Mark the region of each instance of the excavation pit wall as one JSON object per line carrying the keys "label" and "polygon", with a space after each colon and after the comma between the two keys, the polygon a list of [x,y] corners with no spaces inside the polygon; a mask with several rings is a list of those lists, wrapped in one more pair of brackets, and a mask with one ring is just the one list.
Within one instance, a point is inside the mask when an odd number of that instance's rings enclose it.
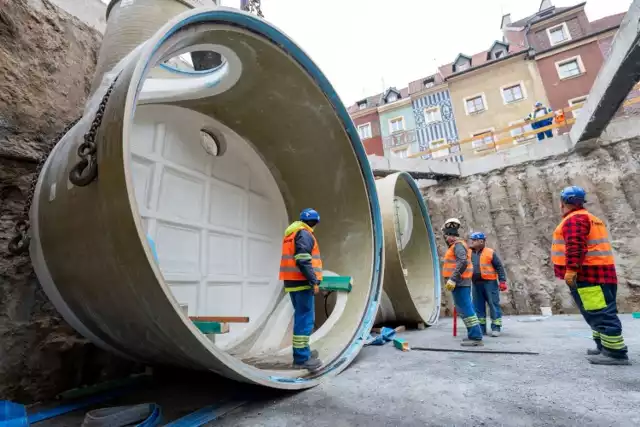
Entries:
{"label": "excavation pit wall", "polygon": [[[506,268],[509,291],[501,294],[501,306],[505,314],[540,314],[540,306],[550,306],[555,314],[578,312],[565,283],[554,278],[550,257],[551,235],[561,218],[559,192],[567,185],[579,185],[587,190],[588,210],[605,221],[609,229],[615,254],[618,277],[618,307],[621,312],[640,311],[640,138],[636,137],[613,142],[600,140],[598,148],[587,153],[569,152],[464,177],[451,179],[422,189],[433,222],[436,226],[452,216],[462,220],[464,237],[476,230],[487,234],[487,245],[498,252]],[[444,314],[451,314],[452,306],[451,296],[447,295],[442,300]],[[446,248],[442,235],[438,235],[438,250],[441,258]],[[620,123],[613,123],[609,128],[620,127]]]}

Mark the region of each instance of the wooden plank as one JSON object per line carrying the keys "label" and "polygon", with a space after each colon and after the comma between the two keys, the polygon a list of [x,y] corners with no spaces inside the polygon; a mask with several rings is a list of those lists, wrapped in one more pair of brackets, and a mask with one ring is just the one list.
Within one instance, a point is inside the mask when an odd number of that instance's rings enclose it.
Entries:
{"label": "wooden plank", "polygon": [[189,318],[193,321],[209,322],[232,323],[249,323],[250,319],[249,317],[236,317],[232,316],[228,317],[224,316],[190,316]]}

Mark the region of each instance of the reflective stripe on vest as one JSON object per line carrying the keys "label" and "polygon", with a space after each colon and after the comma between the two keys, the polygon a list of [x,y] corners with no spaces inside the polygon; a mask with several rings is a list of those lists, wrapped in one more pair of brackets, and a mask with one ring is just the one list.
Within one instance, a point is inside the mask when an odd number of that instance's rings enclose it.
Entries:
{"label": "reflective stripe on vest", "polygon": [[566,248],[563,233],[563,228],[565,221],[576,215],[588,215],[591,224],[590,231],[587,240],[587,245],[585,257],[582,265],[598,266],[599,265],[615,265],[612,248],[607,230],[605,225],[601,220],[584,209],[579,209],[568,214],[554,230],[551,251],[551,259],[553,264],[559,266],[566,266]]}
{"label": "reflective stripe on vest", "polygon": [[[292,233],[284,237],[282,247],[282,253],[280,267],[279,280],[294,281],[307,281],[307,278],[301,272],[296,263],[297,260],[311,260],[311,264],[314,270],[317,279],[321,281],[323,277],[322,270],[323,266],[318,243],[313,232],[312,228],[301,222],[299,227]],[[301,254],[295,255],[295,238],[298,232],[303,229],[309,231],[314,241],[314,245],[311,254]]]}
{"label": "reflective stripe on vest", "polygon": [[480,254],[479,261],[481,273],[481,277],[486,280],[496,280],[498,277],[497,273],[492,263],[493,258],[494,254],[494,250],[489,248],[484,248]]}
{"label": "reflective stripe on vest", "polygon": [[473,272],[473,267],[471,259],[471,251],[463,240],[459,240],[449,247],[444,257],[444,261],[442,270],[442,274],[444,278],[451,278],[456,267],[455,247],[456,243],[461,243],[465,248],[467,252],[467,267],[460,277],[463,279],[471,279]]}

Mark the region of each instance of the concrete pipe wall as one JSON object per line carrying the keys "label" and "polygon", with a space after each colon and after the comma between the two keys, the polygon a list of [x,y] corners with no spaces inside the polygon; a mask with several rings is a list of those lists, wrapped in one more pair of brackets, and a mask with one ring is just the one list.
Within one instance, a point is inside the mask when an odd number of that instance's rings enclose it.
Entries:
{"label": "concrete pipe wall", "polygon": [[[74,186],[67,177],[78,159],[76,151],[95,114],[95,99],[87,115],[56,145],[39,178],[31,213],[32,235],[31,255],[39,278],[52,302],[70,324],[95,344],[124,356],[143,361],[212,371],[240,381],[287,389],[304,389],[346,368],[359,351],[373,323],[381,293],[384,262],[382,222],[374,179],[356,130],[336,92],[310,58],[282,32],[257,17],[230,9],[214,8],[189,10],[164,25],[143,47],[127,57],[106,106],[96,138],[99,176],[87,186]],[[319,210],[322,220],[316,231],[327,273],[353,276],[354,290],[341,296],[340,305],[322,325],[318,324],[310,340],[325,364],[315,373],[291,369],[291,304],[278,279],[280,249],[284,229],[306,206]],[[177,79],[165,79],[166,88],[147,87],[149,70],[189,46],[208,46],[226,57],[226,65],[219,70],[217,84],[200,85],[195,77],[190,87],[170,86]],[[211,339],[196,328],[187,316],[249,316],[249,324],[231,324],[230,332]],[[157,263],[146,237],[156,242],[158,257]]]}
{"label": "concrete pipe wall", "polygon": [[436,242],[427,208],[415,180],[407,173],[401,172],[376,180],[385,235],[385,259],[384,288],[376,323],[393,322],[422,323],[432,325],[437,322],[440,310],[441,281]]}
{"label": "concrete pipe wall", "polygon": [[142,43],[149,39],[164,25],[171,19],[183,12],[192,8],[212,6],[217,3],[213,0],[111,0],[106,9],[107,25],[97,62],[96,71],[92,85],[92,93],[99,87],[104,74],[113,68],[118,62]]}

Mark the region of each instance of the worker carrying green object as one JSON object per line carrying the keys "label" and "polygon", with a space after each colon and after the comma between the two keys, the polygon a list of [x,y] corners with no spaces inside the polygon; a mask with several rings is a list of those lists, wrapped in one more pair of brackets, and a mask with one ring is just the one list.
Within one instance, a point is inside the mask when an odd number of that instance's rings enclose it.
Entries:
{"label": "worker carrying green object", "polygon": [[322,261],[318,243],[315,237],[313,228],[320,222],[320,217],[317,211],[309,208],[301,211],[299,221],[294,222],[286,229],[282,247],[279,279],[284,281],[285,292],[289,293],[294,310],[294,321],[292,342],[294,367],[314,371],[320,368],[322,363],[318,358],[317,352],[310,349],[309,342],[315,321],[315,296],[320,290],[319,285],[323,278],[322,271]]}
{"label": "worker carrying green object", "polygon": [[500,259],[494,250],[486,247],[486,237],[484,233],[480,232],[473,232],[470,237],[470,246],[472,250],[472,262],[473,266],[472,287],[472,294],[474,306],[476,312],[484,335],[487,335],[487,330],[486,307],[488,304],[491,318],[491,336],[496,337],[500,336],[502,328],[502,316],[500,304],[500,292],[507,292],[506,275],[505,270]]}

